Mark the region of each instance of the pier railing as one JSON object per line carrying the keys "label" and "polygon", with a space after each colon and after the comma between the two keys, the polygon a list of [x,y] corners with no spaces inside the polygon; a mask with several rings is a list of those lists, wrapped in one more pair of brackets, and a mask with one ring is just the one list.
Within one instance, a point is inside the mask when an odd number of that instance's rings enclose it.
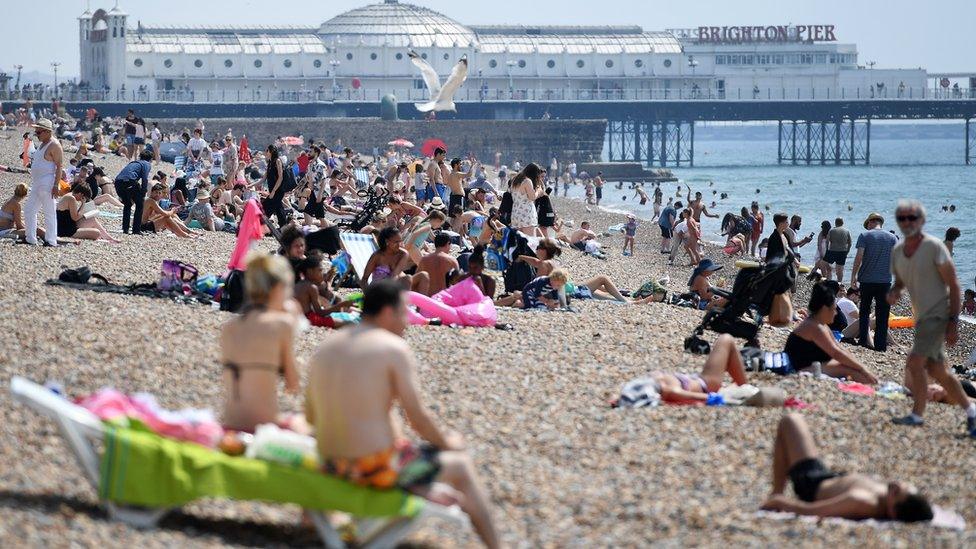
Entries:
{"label": "pier railing", "polygon": [[[692,86],[680,88],[638,89],[595,88],[589,89],[543,88],[519,89],[503,89],[470,87],[460,90],[455,97],[455,102],[600,102],[693,101],[798,101],[875,100],[951,100],[976,99],[976,88],[888,88],[884,87],[846,88],[706,88]],[[72,102],[82,102],[263,103],[358,102],[378,102],[384,95],[394,94],[400,102],[427,101],[429,97],[426,90],[412,89],[350,89],[286,90],[266,89],[258,88],[238,90],[105,90],[71,89],[55,93],[51,89],[42,90],[0,91],[0,100],[14,100],[51,101],[55,99]]]}

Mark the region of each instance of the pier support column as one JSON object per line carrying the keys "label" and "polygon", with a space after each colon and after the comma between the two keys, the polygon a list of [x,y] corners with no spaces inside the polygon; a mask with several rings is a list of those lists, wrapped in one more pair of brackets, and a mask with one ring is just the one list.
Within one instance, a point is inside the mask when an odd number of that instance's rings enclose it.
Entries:
{"label": "pier support column", "polygon": [[853,165],[870,163],[870,120],[859,121],[848,119],[833,120],[778,121],[777,161],[780,165],[787,161],[794,165],[826,165],[830,163],[837,165],[845,164]]}
{"label": "pier support column", "polygon": [[965,121],[965,161],[966,165],[970,165],[976,162],[976,125],[973,125],[971,119],[967,118]]}
{"label": "pier support column", "polygon": [[778,151],[777,158],[778,164],[782,164],[783,158],[783,121],[779,119],[778,124]]}

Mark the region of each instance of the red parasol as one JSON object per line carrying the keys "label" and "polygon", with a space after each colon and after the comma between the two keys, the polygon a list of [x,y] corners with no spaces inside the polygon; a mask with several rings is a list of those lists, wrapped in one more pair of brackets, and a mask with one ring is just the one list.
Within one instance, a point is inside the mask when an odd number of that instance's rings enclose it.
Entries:
{"label": "red parasol", "polygon": [[398,138],[388,143],[389,146],[401,147],[412,148],[415,146],[413,142],[403,138]]}
{"label": "red parasol", "polygon": [[427,140],[422,144],[421,151],[424,156],[430,157],[434,157],[434,150],[437,148],[443,148],[446,152],[447,146],[445,142],[439,139],[433,138]]}
{"label": "red parasol", "polygon": [[285,145],[292,146],[300,146],[304,144],[304,139],[300,137],[290,136],[285,136],[282,140]]}
{"label": "red parasol", "polygon": [[362,85],[362,81],[358,78],[354,78],[351,80],[351,84],[352,88],[358,90]]}
{"label": "red parasol", "polygon": [[239,146],[238,158],[241,163],[247,164],[251,162],[251,156],[250,151],[248,147],[248,141],[245,135],[241,140]]}

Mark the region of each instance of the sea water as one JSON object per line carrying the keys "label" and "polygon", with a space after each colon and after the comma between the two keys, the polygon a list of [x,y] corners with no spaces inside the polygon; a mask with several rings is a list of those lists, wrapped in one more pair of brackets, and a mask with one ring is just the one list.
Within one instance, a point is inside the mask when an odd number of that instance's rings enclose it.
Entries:
{"label": "sea water", "polygon": [[[680,200],[686,204],[687,184],[694,191],[701,191],[709,211],[723,216],[727,212],[739,213],[741,208],[757,200],[766,218],[764,237],[770,234],[772,213],[782,212],[802,216],[801,237],[819,231],[821,221],[842,217],[855,242],[868,213],[877,212],[886,217],[884,228],[899,232],[893,215],[898,198],[920,199],[928,210],[927,232],[942,239],[948,226],[958,227],[963,235],[955,243],[954,258],[963,288],[973,288],[976,271],[976,166],[964,165],[963,136],[960,129],[958,138],[894,139],[876,139],[871,142],[871,166],[817,166],[777,164],[777,143],[774,139],[738,140],[695,140],[695,168],[672,168],[679,183],[663,183],[664,203],[680,189]],[[605,185],[601,205],[609,210],[635,214],[647,224],[653,215],[652,185],[644,185],[651,200],[641,207],[628,183],[620,191],[612,181]],[[703,236],[707,241],[725,241],[720,235],[720,219],[703,218]],[[805,259],[812,259],[816,245],[815,240],[800,250]],[[582,186],[573,186],[568,196],[583,197]],[[942,212],[943,206],[956,205],[956,213]],[[855,250],[851,251],[847,264],[848,276]],[[657,246],[656,239],[643,245]]]}

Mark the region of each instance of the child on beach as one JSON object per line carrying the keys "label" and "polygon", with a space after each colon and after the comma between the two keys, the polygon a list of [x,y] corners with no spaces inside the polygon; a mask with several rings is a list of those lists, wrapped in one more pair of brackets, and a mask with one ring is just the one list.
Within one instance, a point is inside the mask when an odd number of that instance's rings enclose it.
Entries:
{"label": "child on beach", "polygon": [[962,312],[968,315],[972,315],[976,314],[976,291],[970,289],[964,290],[964,298],[962,306]]}
{"label": "child on beach", "polygon": [[[304,314],[311,324],[318,327],[339,328],[347,324],[330,316],[334,312],[338,312],[353,305],[351,301],[338,301],[329,286],[337,271],[332,267],[327,273],[323,272],[322,257],[319,253],[311,253],[298,263],[298,271],[302,278],[294,286],[294,296],[301,306]],[[329,304],[326,308],[321,305],[323,299]]]}
{"label": "child on beach", "polygon": [[[623,256],[630,256],[634,254],[634,241],[638,224],[635,214],[627,214],[628,222],[625,224],[624,229],[625,236],[623,246]],[[630,249],[629,254],[627,251],[628,245]]]}

